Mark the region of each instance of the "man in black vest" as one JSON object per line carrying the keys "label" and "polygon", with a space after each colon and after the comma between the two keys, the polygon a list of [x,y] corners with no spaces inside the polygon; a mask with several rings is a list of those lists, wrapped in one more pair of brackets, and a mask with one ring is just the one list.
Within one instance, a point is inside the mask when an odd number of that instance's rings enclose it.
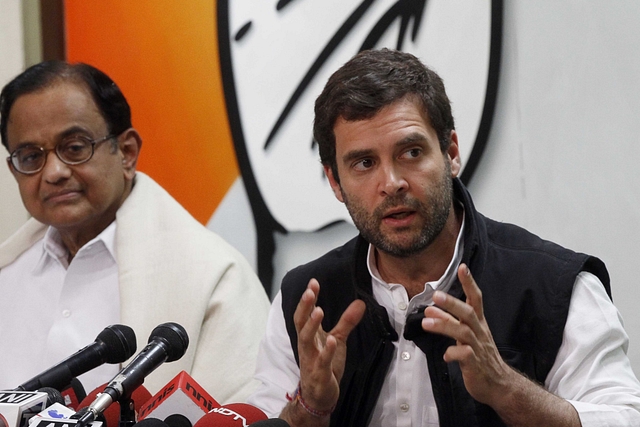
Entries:
{"label": "man in black vest", "polygon": [[314,132],[326,174],[336,197],[346,205],[360,235],[341,247],[288,273],[273,304],[255,375],[263,384],[249,401],[297,426],[567,426],[640,425],[640,384],[632,372],[625,350],[629,342],[610,298],[609,276],[601,260],[563,248],[513,225],[494,222],[476,211],[469,193],[457,177],[461,168],[458,140],[442,80],[411,54],[388,50],[362,52],[333,74],[316,102]]}

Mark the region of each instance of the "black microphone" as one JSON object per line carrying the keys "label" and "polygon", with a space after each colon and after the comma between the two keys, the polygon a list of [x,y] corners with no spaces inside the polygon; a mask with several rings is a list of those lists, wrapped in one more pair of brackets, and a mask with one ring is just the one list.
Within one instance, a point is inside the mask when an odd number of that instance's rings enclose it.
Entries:
{"label": "black microphone", "polygon": [[272,419],[261,420],[256,422],[249,425],[249,427],[290,427],[290,424],[288,423],[284,420],[277,418],[270,418]]}
{"label": "black microphone", "polygon": [[109,382],[102,393],[98,394],[96,398],[87,409],[79,418],[77,427],[82,427],[93,421],[113,403],[121,398],[130,396],[132,392],[144,382],[144,378],[164,362],[170,362],[180,359],[185,353],[189,343],[188,335],[183,327],[179,324],[170,322],[159,325],[151,332],[147,346],[118,374]]}
{"label": "black microphone", "polygon": [[116,324],[106,327],[97,337],[93,343],[85,347],[51,368],[37,375],[19,386],[14,390],[25,391],[33,391],[45,387],[50,387],[61,391],[69,386],[73,378],[85,373],[105,363],[114,364],[123,362],[131,357],[136,352],[136,339],[134,331],[128,326]]}
{"label": "black microphone", "polygon": [[169,427],[167,423],[161,420],[154,418],[146,418],[134,424],[133,427]]}
{"label": "black microphone", "polygon": [[184,415],[175,413],[165,418],[164,422],[170,427],[193,427],[191,421]]}
{"label": "black microphone", "polygon": [[54,403],[58,403],[64,406],[64,399],[60,391],[54,388],[50,387],[44,387],[37,390],[39,392],[43,392],[47,393],[47,399],[46,408],[54,404]]}

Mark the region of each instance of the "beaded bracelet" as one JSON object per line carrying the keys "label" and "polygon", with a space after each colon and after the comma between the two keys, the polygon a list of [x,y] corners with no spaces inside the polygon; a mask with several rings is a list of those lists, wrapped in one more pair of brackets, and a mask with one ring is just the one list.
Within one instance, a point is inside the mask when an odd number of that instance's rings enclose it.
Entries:
{"label": "beaded bracelet", "polygon": [[297,387],[292,397],[287,393],[286,397],[288,401],[293,401],[299,403],[302,408],[308,413],[313,416],[320,418],[326,417],[331,415],[335,408],[335,404],[331,409],[324,411],[315,410],[308,405],[304,400],[301,395],[301,391],[300,382],[299,382]]}

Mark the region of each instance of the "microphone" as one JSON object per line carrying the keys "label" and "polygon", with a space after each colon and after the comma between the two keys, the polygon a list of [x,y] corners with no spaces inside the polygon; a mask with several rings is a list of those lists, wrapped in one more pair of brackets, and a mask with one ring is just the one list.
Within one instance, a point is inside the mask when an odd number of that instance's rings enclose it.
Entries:
{"label": "microphone", "polygon": [[132,427],[192,427],[191,422],[187,418],[182,415],[178,414],[173,414],[165,419],[164,421],[156,418],[147,418],[139,421]]}
{"label": "microphone", "polygon": [[80,403],[85,399],[87,395],[81,382],[75,377],[70,380],[70,386],[60,391],[62,395],[64,401],[63,402],[64,405],[76,411],[81,408]]}
{"label": "microphone", "polygon": [[70,419],[70,417],[74,415],[75,411],[71,409],[60,403],[56,402],[48,406],[42,411],[33,417],[29,419],[29,427],[33,427],[41,422],[51,421],[62,421]]}
{"label": "microphone", "polygon": [[[118,427],[120,418],[120,405],[118,401],[113,403],[95,420],[102,421],[104,426],[109,427]],[[131,395],[131,399],[133,400],[135,413],[139,414],[144,402],[148,402],[151,397],[151,394],[143,384],[134,390]],[[82,408],[86,409],[96,398],[99,393],[101,393],[108,384],[105,383],[92,391],[77,405],[77,408]],[[77,415],[79,418],[82,414]]]}
{"label": "microphone", "polygon": [[134,331],[128,326],[116,324],[106,327],[97,337],[93,343],[85,347],[51,368],[39,374],[17,387],[15,391],[33,391],[45,387],[49,387],[62,390],[69,386],[73,378],[78,376],[105,363],[113,364],[123,362],[132,356],[136,350],[136,339]]}
{"label": "microphone", "polygon": [[286,422],[286,421],[279,418],[270,418],[272,419],[261,420],[251,424],[250,423],[250,427],[290,427],[290,424]]}
{"label": "microphone", "polygon": [[[47,400],[46,407],[39,413],[29,419],[29,427],[34,427],[41,422],[52,422],[55,423],[69,419],[75,412],[75,410],[66,406],[63,395],[61,392],[53,388],[45,387],[38,390],[38,392],[43,392],[47,394]],[[53,427],[49,423],[46,427]]]}
{"label": "microphone", "polygon": [[176,413],[169,416],[163,421],[170,427],[192,427],[193,425],[189,419],[184,415]]}
{"label": "microphone", "polygon": [[185,371],[182,371],[150,399],[144,403],[138,413],[138,420],[149,418],[163,419],[169,424],[167,421],[172,414],[180,414],[186,417],[190,423],[190,427],[206,414],[212,409],[221,405],[208,393]]}
{"label": "microphone", "polygon": [[188,346],[189,341],[188,336],[184,328],[176,323],[169,322],[157,326],[151,333],[147,346],[118,374],[109,382],[102,393],[98,394],[96,398],[80,417],[77,426],[82,427],[94,420],[107,409],[109,405],[123,397],[128,398],[134,390],[144,382],[144,378],[163,363],[177,360],[183,356]]}
{"label": "microphone", "polygon": [[40,412],[46,407],[48,394],[44,392],[26,391],[0,391],[0,426],[13,427],[23,427],[27,426],[28,420]]}
{"label": "microphone", "polygon": [[132,426],[134,427],[168,427],[168,424],[161,420],[154,418],[149,418],[139,421]]}
{"label": "microphone", "polygon": [[61,392],[54,388],[50,387],[44,387],[37,390],[39,392],[43,392],[47,394],[47,399],[46,406],[48,407],[56,403],[64,405],[64,400]]}
{"label": "microphone", "polygon": [[246,427],[255,422],[268,419],[266,414],[259,409],[251,405],[244,403],[232,403],[218,408],[214,408],[197,422],[193,427]]}

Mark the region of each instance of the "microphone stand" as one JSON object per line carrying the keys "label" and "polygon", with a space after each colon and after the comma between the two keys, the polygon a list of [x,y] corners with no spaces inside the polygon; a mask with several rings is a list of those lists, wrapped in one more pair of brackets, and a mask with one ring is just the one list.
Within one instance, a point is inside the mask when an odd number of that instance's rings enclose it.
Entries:
{"label": "microphone stand", "polygon": [[136,417],[134,407],[134,402],[131,397],[131,393],[126,394],[128,395],[124,395],[118,400],[120,407],[120,414],[119,427],[132,427],[136,422]]}

